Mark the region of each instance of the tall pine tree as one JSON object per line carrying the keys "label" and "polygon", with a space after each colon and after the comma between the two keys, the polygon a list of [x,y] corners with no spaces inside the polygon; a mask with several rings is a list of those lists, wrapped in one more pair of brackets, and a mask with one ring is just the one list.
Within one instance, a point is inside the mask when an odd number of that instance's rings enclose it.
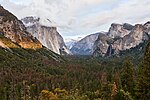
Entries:
{"label": "tall pine tree", "polygon": [[121,82],[122,88],[126,93],[128,91],[132,96],[134,92],[134,66],[131,60],[127,58],[126,58],[124,62],[122,67],[123,67],[121,74]]}
{"label": "tall pine tree", "polygon": [[142,100],[149,100],[150,98],[150,42],[149,42],[146,48],[146,50],[143,61],[142,62],[139,67],[138,74],[138,78],[136,88],[136,93],[137,99]]}

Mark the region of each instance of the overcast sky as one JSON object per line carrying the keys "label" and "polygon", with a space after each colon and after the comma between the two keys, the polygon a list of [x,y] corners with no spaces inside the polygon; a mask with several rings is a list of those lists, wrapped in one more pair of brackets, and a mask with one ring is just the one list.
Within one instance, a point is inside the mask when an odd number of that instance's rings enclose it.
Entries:
{"label": "overcast sky", "polygon": [[[124,23],[128,23],[133,24],[140,23],[142,24],[148,21],[150,21],[150,0],[0,0],[0,4],[17,16],[20,19],[27,16],[37,16],[44,20],[45,19],[50,19],[52,23],[48,24],[51,26],[55,26],[57,27],[60,34],[65,38],[72,38],[82,36],[93,33],[103,31],[108,31],[109,27],[110,27],[111,23],[120,23],[120,24]],[[46,22],[45,25],[47,25]]]}

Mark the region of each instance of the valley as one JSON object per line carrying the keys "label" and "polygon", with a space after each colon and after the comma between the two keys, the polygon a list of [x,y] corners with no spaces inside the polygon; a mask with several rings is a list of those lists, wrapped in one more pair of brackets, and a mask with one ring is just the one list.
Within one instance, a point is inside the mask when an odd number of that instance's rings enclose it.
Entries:
{"label": "valley", "polygon": [[150,74],[150,23],[149,21],[144,24],[140,24],[132,25],[126,23],[124,24],[120,24],[112,23],[110,28],[109,28],[108,32],[100,32],[86,36],[78,41],[73,41],[75,42],[72,47],[68,48],[65,43],[62,36],[59,34],[56,27],[46,26],[42,25],[40,18],[30,16],[20,20],[13,14],[1,6],[0,7],[0,100],[148,100],[150,96],[150,82],[149,84],[150,77],[149,72]]}

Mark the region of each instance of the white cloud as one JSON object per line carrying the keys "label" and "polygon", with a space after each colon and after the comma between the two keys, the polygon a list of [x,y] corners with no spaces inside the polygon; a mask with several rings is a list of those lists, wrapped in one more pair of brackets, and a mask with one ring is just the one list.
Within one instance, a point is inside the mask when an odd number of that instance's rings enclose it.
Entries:
{"label": "white cloud", "polygon": [[120,3],[118,6],[114,6],[113,9],[105,10],[104,10],[100,12],[95,13],[85,17],[82,21],[81,27],[85,28],[83,29],[85,30],[90,28],[92,31],[93,27],[95,30],[105,30],[107,31],[110,26],[110,24],[114,22],[119,23],[125,23],[125,22],[133,24],[140,23],[145,23],[145,22],[150,20],[149,15],[150,17],[150,4],[149,0],[141,1],[135,0],[131,0],[133,1],[127,1],[129,2]]}
{"label": "white cloud", "polygon": [[148,0],[140,1],[142,0],[20,0],[10,0],[12,1],[6,0],[0,0],[0,3],[6,8],[10,11],[14,13],[18,18],[22,18],[28,16],[38,16],[42,18],[42,19],[46,19],[48,18],[53,22],[50,25],[58,27],[58,29],[63,36],[68,36],[83,35],[99,31],[103,31],[103,30],[107,31],[109,26],[113,22],[121,23],[128,22],[132,24],[139,23],[143,23],[149,20],[150,12],[150,1]]}

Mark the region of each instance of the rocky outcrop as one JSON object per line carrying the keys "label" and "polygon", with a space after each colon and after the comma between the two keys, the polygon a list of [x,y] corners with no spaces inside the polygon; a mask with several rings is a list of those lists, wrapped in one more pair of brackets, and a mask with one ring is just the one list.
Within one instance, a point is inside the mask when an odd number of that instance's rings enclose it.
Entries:
{"label": "rocky outcrop", "polygon": [[93,53],[93,48],[94,44],[98,37],[98,35],[101,33],[95,33],[97,34],[92,34],[87,36],[76,43],[75,44],[71,49],[71,52],[75,55],[92,55]]}
{"label": "rocky outcrop", "polygon": [[132,31],[128,34],[121,38],[119,38],[115,40],[114,41],[113,45],[113,49],[117,50],[116,51],[117,54],[119,52],[117,51],[129,49],[132,47],[134,47],[143,41],[142,39],[143,37],[143,26],[139,24],[137,26],[136,24]]}
{"label": "rocky outcrop", "polygon": [[143,27],[144,27],[144,31],[145,33],[150,35],[150,21],[146,22],[148,23],[145,23]]}
{"label": "rocky outcrop", "polygon": [[112,48],[112,44],[109,44],[109,46],[105,55],[106,56],[110,56],[114,54],[114,49]]}
{"label": "rocky outcrop", "polygon": [[129,49],[135,47],[141,43],[145,42],[146,41],[150,41],[150,22],[148,22],[143,25],[141,24],[137,24],[134,26],[131,25],[126,23],[126,24],[121,25],[119,24],[112,24],[107,35],[102,35],[100,34],[98,39],[96,41],[94,45],[95,45],[94,53],[92,54],[95,56],[105,56],[109,55],[109,56],[113,54],[117,54],[121,51]]}
{"label": "rocky outcrop", "polygon": [[95,42],[93,48],[94,46],[93,50],[94,52],[93,51],[94,56],[98,56],[99,55],[104,56],[106,53],[109,46],[109,42],[111,42],[111,38],[107,35],[102,33],[100,34],[99,35],[96,41]]}
{"label": "rocky outcrop", "polygon": [[10,39],[12,39],[10,40],[18,44],[22,47],[24,48],[33,49],[42,48],[42,44],[35,38],[29,33],[27,32],[25,27],[23,23],[19,20],[16,18],[18,17],[16,17],[8,11],[6,10],[1,6],[0,7],[0,32],[3,33],[4,36]]}
{"label": "rocky outcrop", "polygon": [[68,49],[71,49],[76,43],[82,39],[82,37],[79,37],[75,39],[68,39],[70,38],[65,39],[65,43]]}
{"label": "rocky outcrop", "polygon": [[48,48],[54,52],[58,54],[69,54],[70,52],[67,48],[62,37],[57,31],[56,27],[51,27],[45,26],[40,23],[40,18],[36,17],[27,17],[21,20],[23,21],[23,22],[27,28],[27,31],[31,33],[32,33],[32,35],[38,39],[44,46]]}
{"label": "rocky outcrop", "polygon": [[123,28],[129,31],[130,31],[135,27],[133,25],[126,23],[124,23],[123,26]]}
{"label": "rocky outcrop", "polygon": [[128,34],[129,34],[130,30],[131,32],[132,27],[133,26],[126,23],[124,25],[118,24],[113,23],[112,25],[111,23],[111,26],[107,35],[113,38],[118,37],[123,37]]}
{"label": "rocky outcrop", "polygon": [[87,36],[76,43],[71,49],[72,53],[76,55],[89,55],[93,54],[95,56],[110,56],[116,54],[117,54],[121,51],[123,51],[129,49],[138,45],[143,42],[148,41],[150,40],[150,22],[148,22],[143,25],[142,24],[138,24],[134,25],[134,26],[127,23],[121,24],[123,25],[119,24],[113,23],[109,29],[109,31],[104,33],[99,33]]}

